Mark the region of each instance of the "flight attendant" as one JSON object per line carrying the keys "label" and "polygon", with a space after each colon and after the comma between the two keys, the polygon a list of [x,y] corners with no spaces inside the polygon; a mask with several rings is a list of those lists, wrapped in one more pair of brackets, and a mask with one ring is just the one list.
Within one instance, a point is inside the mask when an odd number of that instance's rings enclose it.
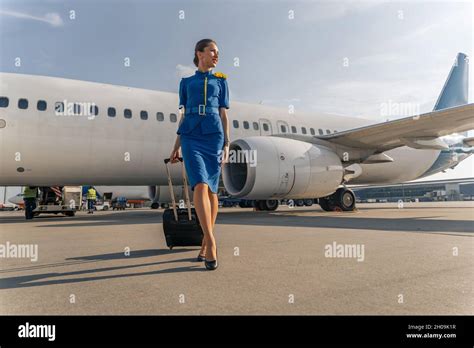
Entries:
{"label": "flight attendant", "polygon": [[229,125],[226,111],[229,107],[229,93],[226,75],[212,70],[218,64],[219,52],[216,42],[210,39],[203,39],[196,43],[195,50],[194,63],[197,68],[194,75],[181,80],[179,88],[179,105],[182,114],[175,143],[170,156],[171,164],[178,161],[180,147],[191,188],[194,192],[194,205],[204,233],[203,243],[197,260],[205,262],[206,269],[214,271],[217,267],[217,254],[216,241],[213,233],[218,210],[218,199],[217,194],[220,174],[222,165],[228,161],[229,153]]}

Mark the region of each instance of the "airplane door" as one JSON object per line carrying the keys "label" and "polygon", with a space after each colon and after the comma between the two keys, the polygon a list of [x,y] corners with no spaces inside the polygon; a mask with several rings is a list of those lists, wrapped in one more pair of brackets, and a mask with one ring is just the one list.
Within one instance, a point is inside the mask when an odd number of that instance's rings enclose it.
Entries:
{"label": "airplane door", "polygon": [[272,135],[272,127],[271,122],[267,119],[260,118],[259,121],[260,135]]}
{"label": "airplane door", "polygon": [[289,126],[287,122],[283,121],[278,121],[277,124],[277,132],[280,134],[284,134],[289,133]]}

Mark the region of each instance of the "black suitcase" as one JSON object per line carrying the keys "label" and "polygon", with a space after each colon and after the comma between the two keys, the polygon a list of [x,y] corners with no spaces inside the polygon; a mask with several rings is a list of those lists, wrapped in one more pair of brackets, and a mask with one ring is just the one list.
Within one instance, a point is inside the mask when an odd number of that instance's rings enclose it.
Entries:
{"label": "black suitcase", "polygon": [[182,164],[183,182],[187,208],[177,208],[169,168],[169,158],[164,160],[166,167],[172,202],[172,208],[165,210],[163,214],[163,228],[167,246],[171,249],[176,246],[202,246],[203,232],[199,220],[194,208],[191,208],[188,187],[184,165],[182,158],[178,158]]}

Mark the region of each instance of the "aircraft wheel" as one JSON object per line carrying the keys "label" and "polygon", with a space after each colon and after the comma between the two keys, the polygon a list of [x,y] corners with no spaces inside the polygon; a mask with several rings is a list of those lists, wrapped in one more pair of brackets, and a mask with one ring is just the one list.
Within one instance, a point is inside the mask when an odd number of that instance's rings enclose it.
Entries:
{"label": "aircraft wheel", "polygon": [[303,202],[305,206],[312,206],[313,204],[313,199],[304,199]]}
{"label": "aircraft wheel", "polygon": [[318,202],[321,208],[325,211],[333,211],[335,207],[335,205],[327,198],[320,198],[319,197]]}
{"label": "aircraft wheel", "polygon": [[255,202],[255,207],[256,207],[258,211],[263,211],[267,210],[266,203],[267,202],[263,200],[259,200]]}
{"label": "aircraft wheel", "polygon": [[294,200],[295,205],[299,207],[304,206],[304,200],[300,199],[295,199],[297,200]]}
{"label": "aircraft wheel", "polygon": [[278,207],[279,205],[279,201],[277,200],[265,200],[267,201],[263,201],[263,206],[265,209],[263,210],[271,211],[275,211]]}
{"label": "aircraft wheel", "polygon": [[352,211],[355,209],[356,201],[354,193],[350,190],[343,187],[339,188],[339,190],[338,188],[334,194],[337,207],[338,207],[343,211]]}

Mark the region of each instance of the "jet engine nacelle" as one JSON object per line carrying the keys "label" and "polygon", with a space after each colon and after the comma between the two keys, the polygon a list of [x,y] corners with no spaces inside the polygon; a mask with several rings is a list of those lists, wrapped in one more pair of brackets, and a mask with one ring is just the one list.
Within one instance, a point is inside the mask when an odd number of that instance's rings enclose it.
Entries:
{"label": "jet engine nacelle", "polygon": [[[171,203],[171,194],[169,186],[148,186],[148,194],[153,203]],[[182,186],[173,186],[173,189],[176,201],[178,202],[181,200],[186,201],[184,187]],[[188,186],[190,198],[191,202],[193,197],[193,193],[190,187]]]}
{"label": "jet engine nacelle", "polygon": [[224,165],[222,175],[225,188],[230,195],[234,197],[250,199],[271,199],[296,198],[301,199],[323,197],[333,193],[342,182],[344,171],[340,158],[330,148],[287,138],[264,136],[257,136],[239,139],[231,143],[229,162]]}

